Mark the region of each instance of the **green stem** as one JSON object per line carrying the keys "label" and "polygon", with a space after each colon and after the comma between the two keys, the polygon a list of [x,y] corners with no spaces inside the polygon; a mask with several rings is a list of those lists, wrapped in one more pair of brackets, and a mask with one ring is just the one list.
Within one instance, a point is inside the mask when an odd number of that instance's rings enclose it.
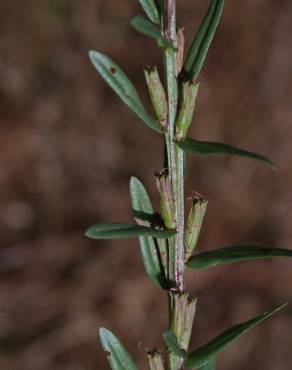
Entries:
{"label": "green stem", "polygon": [[[166,135],[166,140],[168,156],[168,162],[171,180],[175,196],[177,229],[177,235],[175,238],[175,246],[174,271],[175,273],[174,280],[179,291],[183,291],[184,287],[184,280],[183,276],[184,270],[184,247],[183,243],[184,227],[184,195],[183,172],[183,151],[174,143],[175,127],[175,123],[177,114],[178,90],[177,56],[176,51],[170,49],[166,49],[165,56],[166,71],[168,98],[169,113],[168,118],[168,129]],[[175,0],[166,0],[166,15],[165,34],[176,47],[176,7]]]}
{"label": "green stem", "polygon": [[[173,273],[172,279],[175,283],[175,290],[179,293],[184,290],[184,202],[184,185],[183,162],[184,160],[183,151],[174,143],[176,116],[177,118],[178,91],[177,52],[172,49],[166,49],[165,54],[165,60],[169,110],[168,115],[168,127],[166,135],[166,140],[168,159],[168,166],[173,189],[175,197],[175,211],[177,227],[177,235],[170,240],[170,261]],[[166,36],[176,48],[176,0],[165,0],[164,9],[163,29]],[[170,352],[170,370],[178,370],[182,368],[183,364],[183,359]],[[175,302],[169,302],[170,329],[176,333],[177,329],[173,319],[175,310],[180,308],[175,306]]]}

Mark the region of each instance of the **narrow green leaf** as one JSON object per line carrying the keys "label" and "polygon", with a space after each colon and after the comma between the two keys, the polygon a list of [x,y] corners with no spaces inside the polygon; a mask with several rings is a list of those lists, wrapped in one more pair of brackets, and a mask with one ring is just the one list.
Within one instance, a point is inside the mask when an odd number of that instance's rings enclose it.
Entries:
{"label": "narrow green leaf", "polygon": [[187,361],[185,363],[185,367],[189,369],[197,368],[206,365],[212,358],[231,344],[237,338],[245,333],[249,330],[270,317],[286,306],[288,304],[284,304],[277,307],[271,311],[265,313],[255,318],[245,322],[241,323],[230,328],[205,345],[201,347],[189,354]]}
{"label": "narrow green leaf", "polygon": [[159,11],[156,5],[154,0],[139,0],[139,2],[150,20],[155,23],[158,24],[160,23],[160,16]]}
{"label": "narrow green leaf", "polygon": [[128,238],[144,236],[150,236],[163,239],[173,236],[175,233],[175,231],[164,229],[166,230],[160,230],[149,227],[140,226],[135,224],[123,224],[119,223],[113,224],[108,224],[102,223],[104,224],[97,224],[91,227],[86,231],[85,235],[90,238],[95,239],[109,239]]}
{"label": "narrow green leaf", "polygon": [[235,263],[235,262],[251,260],[260,259],[268,259],[278,257],[292,257],[292,250],[286,249],[266,247],[262,247],[250,245],[246,245],[242,246],[232,246],[214,250],[209,251],[197,254],[190,258],[187,264],[188,267],[194,269],[204,269],[210,267],[222,265]]}
{"label": "narrow green leaf", "polygon": [[112,370],[138,370],[138,368],[133,361],[133,360],[129,354],[125,349],[119,340],[109,331],[107,329],[101,328],[99,332],[102,346],[106,354]]}
{"label": "narrow green leaf", "polygon": [[209,7],[205,16],[199,28],[199,29],[194,38],[190,49],[186,58],[185,63],[183,67],[183,71],[187,74],[190,73],[191,70],[194,64],[201,46],[206,35],[215,10],[216,8],[217,0],[211,0]]}
{"label": "narrow green leaf", "polygon": [[186,359],[187,357],[187,352],[184,350],[180,348],[177,338],[173,332],[172,331],[168,331],[163,334],[163,336],[164,340],[168,347],[170,351],[171,351],[178,356],[183,358]]}
{"label": "narrow green leaf", "polygon": [[176,142],[178,146],[185,151],[197,155],[216,155],[221,154],[238,156],[250,158],[255,160],[260,161],[274,169],[276,169],[274,164],[267,158],[262,155],[234,147],[230,146],[226,144],[217,142],[201,141],[196,140],[188,138],[183,141]]}
{"label": "narrow green leaf", "polygon": [[[149,227],[155,220],[155,213],[152,206],[150,199],[146,190],[142,183],[135,177],[131,177],[130,184],[130,189],[131,199],[133,211],[134,216],[138,224],[144,226]],[[149,277],[158,287],[165,288],[165,276],[163,266],[161,261],[161,257],[158,250],[154,240],[152,237],[140,237],[139,239],[141,252],[145,269]]]}
{"label": "narrow green leaf", "polygon": [[162,129],[159,125],[145,110],[137,92],[135,88],[126,75],[120,68],[118,65],[113,62],[110,58],[103,54],[96,51],[90,51],[89,54],[91,61],[96,69],[103,78],[122,100],[125,104],[129,106],[144,123],[153,130],[158,133],[163,133]]}
{"label": "narrow green leaf", "polygon": [[167,48],[174,49],[174,48],[171,42],[170,42],[164,37],[159,29],[149,21],[145,18],[141,16],[136,16],[132,18],[130,23],[135,30],[155,40],[156,41],[158,46],[163,48]]}
{"label": "narrow green leaf", "polygon": [[216,370],[216,357],[215,357],[211,359],[207,364],[200,368],[200,370]]}
{"label": "narrow green leaf", "polygon": [[215,33],[221,17],[224,5],[224,0],[211,0],[210,6],[197,34],[194,39],[191,47],[186,59],[183,69],[183,73],[186,79],[191,80],[195,80],[198,76],[204,63],[207,53]]}

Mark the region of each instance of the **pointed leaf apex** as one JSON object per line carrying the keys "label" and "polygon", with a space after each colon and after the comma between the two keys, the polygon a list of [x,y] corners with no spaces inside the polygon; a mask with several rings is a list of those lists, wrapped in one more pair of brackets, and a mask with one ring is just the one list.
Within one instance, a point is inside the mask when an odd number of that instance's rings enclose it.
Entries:
{"label": "pointed leaf apex", "polygon": [[97,53],[97,52],[93,50],[89,50],[88,53],[90,59],[92,59],[93,58],[95,53]]}
{"label": "pointed leaf apex", "polygon": [[109,334],[110,332],[106,329],[104,327],[100,327],[99,330],[99,335],[102,336],[105,334]]}
{"label": "pointed leaf apex", "polygon": [[137,184],[141,184],[141,183],[137,177],[133,176],[131,176],[130,179],[130,187],[131,187]]}

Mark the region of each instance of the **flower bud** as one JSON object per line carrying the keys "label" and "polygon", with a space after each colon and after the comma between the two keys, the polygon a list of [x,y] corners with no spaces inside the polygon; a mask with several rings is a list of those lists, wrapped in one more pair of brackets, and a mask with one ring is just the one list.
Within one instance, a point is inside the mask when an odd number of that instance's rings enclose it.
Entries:
{"label": "flower bud", "polygon": [[164,364],[163,357],[161,353],[155,350],[151,352],[148,352],[147,356],[149,361],[150,369],[151,370],[165,370]]}
{"label": "flower bud", "polygon": [[196,309],[197,298],[191,298],[187,292],[181,293],[170,293],[170,300],[172,308],[173,315],[171,325],[171,329],[177,337],[180,347],[186,351],[188,351],[193,325]]}
{"label": "flower bud", "polygon": [[192,205],[189,215],[186,226],[185,235],[185,260],[187,261],[191,256],[193,252],[196,247],[202,224],[206,210],[208,202],[207,200],[200,197],[194,197]]}
{"label": "flower bud", "polygon": [[184,54],[185,39],[183,31],[183,29],[179,29],[177,33],[177,72],[179,75],[181,71],[183,66]]}
{"label": "flower bud", "polygon": [[150,98],[156,115],[159,122],[162,127],[166,128],[167,124],[168,112],[168,106],[166,94],[162,84],[156,67],[151,69],[149,68],[144,70],[146,80],[149,90],[150,94]]}
{"label": "flower bud", "polygon": [[180,100],[179,111],[177,119],[176,128],[176,139],[179,141],[185,139],[189,128],[191,124],[196,103],[197,96],[198,92],[199,84],[191,81],[183,82],[180,94]]}
{"label": "flower bud", "polygon": [[160,198],[161,211],[161,215],[163,219],[165,226],[170,229],[176,229],[175,207],[175,203],[173,190],[171,184],[169,173],[167,169],[165,169],[156,175],[156,183]]}

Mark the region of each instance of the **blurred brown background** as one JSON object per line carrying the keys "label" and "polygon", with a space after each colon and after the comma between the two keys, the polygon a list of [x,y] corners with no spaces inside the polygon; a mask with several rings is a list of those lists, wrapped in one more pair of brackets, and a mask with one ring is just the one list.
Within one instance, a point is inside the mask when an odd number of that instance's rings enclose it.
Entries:
{"label": "blurred brown background", "polygon": [[[161,167],[161,139],[137,120],[94,71],[87,57],[87,49],[97,49],[110,55],[125,69],[147,103],[142,67],[161,63],[161,53],[151,41],[132,31],[128,23],[130,17],[140,11],[137,0],[40,0],[0,1],[0,186],[0,231],[1,239],[0,262],[0,369],[9,370],[91,370],[108,368],[98,340],[98,328],[105,325],[121,338],[142,368],[147,368],[143,349],[163,346],[161,335],[167,324],[165,296],[146,278],[136,241],[90,242],[83,235],[85,228],[98,221],[132,221],[128,185],[130,174],[139,177],[147,186],[157,204],[152,173]],[[202,74],[200,94],[192,135],[199,139],[220,140],[268,155],[279,167],[276,173],[258,163],[245,159],[218,157],[189,159],[188,197],[195,190],[209,198],[210,202],[200,244],[201,250],[238,243],[253,242],[292,248],[292,120],[292,6],[290,0],[227,0],[223,18]],[[200,296],[193,338],[193,346],[201,344],[228,326],[256,315],[277,304],[292,300],[292,264],[287,259],[239,264],[188,274],[188,288]],[[292,330],[292,307],[281,313],[237,342],[219,357],[219,370],[244,370],[248,369],[283,370],[291,369]],[[205,11],[207,0],[179,0],[179,26],[185,26],[188,45]]]}

